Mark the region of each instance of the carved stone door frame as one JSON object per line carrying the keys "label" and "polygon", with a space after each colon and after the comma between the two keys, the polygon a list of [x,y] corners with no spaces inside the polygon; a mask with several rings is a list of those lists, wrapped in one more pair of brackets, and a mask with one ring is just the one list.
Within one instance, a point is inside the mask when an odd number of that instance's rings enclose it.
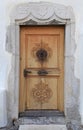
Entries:
{"label": "carved stone door frame", "polygon": [[65,27],[65,49],[64,56],[65,62],[64,71],[65,69],[64,76],[64,99],[65,115],[68,120],[74,120],[78,121],[80,117],[79,114],[79,83],[78,79],[76,79],[74,72],[74,66],[75,60],[74,56],[76,44],[75,43],[75,20],[72,8],[70,6],[66,7],[65,6],[53,3],[39,2],[37,3],[33,3],[23,4],[17,5],[14,9],[11,14],[11,22],[7,30],[8,30],[7,35],[7,41],[6,46],[7,50],[12,56],[11,69],[9,74],[8,83],[8,99],[9,103],[8,106],[8,112],[9,118],[18,118],[19,108],[19,68],[20,54],[19,50],[20,46],[20,25],[28,25],[26,26],[35,25],[37,26],[42,25],[64,25]]}

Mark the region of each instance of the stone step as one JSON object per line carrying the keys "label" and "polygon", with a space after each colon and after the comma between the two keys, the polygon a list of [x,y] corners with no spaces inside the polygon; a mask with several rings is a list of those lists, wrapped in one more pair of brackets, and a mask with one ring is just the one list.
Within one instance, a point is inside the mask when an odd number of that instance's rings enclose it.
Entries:
{"label": "stone step", "polygon": [[49,116],[47,117],[54,116],[64,116],[64,113],[57,110],[35,110],[31,111],[33,110],[27,110],[29,111],[22,112],[18,115],[21,117],[40,117]]}
{"label": "stone step", "polygon": [[65,117],[63,116],[60,117],[56,116],[54,117],[24,117],[20,118],[13,123],[16,125],[32,125],[30,124],[35,125],[43,125],[54,124],[58,124],[62,125],[66,124]]}
{"label": "stone step", "polygon": [[19,126],[19,130],[67,130],[66,125],[54,125],[50,124],[52,125],[21,125]]}

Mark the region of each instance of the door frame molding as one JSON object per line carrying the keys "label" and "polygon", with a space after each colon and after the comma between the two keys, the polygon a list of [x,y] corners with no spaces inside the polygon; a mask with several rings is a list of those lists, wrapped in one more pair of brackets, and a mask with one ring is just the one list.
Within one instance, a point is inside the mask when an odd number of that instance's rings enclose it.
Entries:
{"label": "door frame molding", "polygon": [[66,116],[68,120],[79,120],[80,116],[79,111],[79,79],[76,78],[74,73],[75,57],[74,57],[76,45],[75,42],[75,20],[73,11],[71,7],[69,6],[65,6],[53,3],[42,2],[38,2],[32,3],[33,2],[29,3],[21,4],[18,5],[12,10],[10,20],[11,21],[10,24],[7,29],[7,36],[6,49],[12,56],[11,67],[8,79],[8,101],[11,102],[9,106],[8,107],[8,114],[10,119],[13,118],[18,118],[19,108],[19,74],[20,72],[19,71],[20,51],[20,25],[27,26],[37,25],[35,26],[43,25],[53,25],[55,26],[60,25],[64,25],[65,27],[65,44],[64,61],[65,59],[64,68],[64,108],[65,116]]}

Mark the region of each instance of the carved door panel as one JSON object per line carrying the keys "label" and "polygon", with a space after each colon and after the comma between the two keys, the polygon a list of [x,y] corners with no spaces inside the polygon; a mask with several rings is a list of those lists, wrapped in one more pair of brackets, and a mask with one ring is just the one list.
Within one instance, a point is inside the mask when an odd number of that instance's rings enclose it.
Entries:
{"label": "carved door panel", "polygon": [[21,37],[20,42],[21,40],[20,53],[21,58],[20,63],[20,112],[22,112],[26,110],[35,110],[33,109],[40,110],[42,109],[53,110],[51,109],[56,110],[63,111],[64,109],[64,102],[63,98],[64,92],[63,94],[64,88],[63,90],[64,70],[64,63],[63,65],[64,59],[64,28],[63,26],[59,27],[54,27],[56,26],[51,27],[51,26],[46,27],[42,26],[43,27],[21,27]]}

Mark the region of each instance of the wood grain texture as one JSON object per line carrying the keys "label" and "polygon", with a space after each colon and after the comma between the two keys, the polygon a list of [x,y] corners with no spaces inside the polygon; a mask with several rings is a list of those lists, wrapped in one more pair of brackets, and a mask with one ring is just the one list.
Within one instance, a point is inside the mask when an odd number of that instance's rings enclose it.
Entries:
{"label": "wood grain texture", "polygon": [[[62,26],[43,26],[41,27],[21,27],[20,36],[20,54],[21,58],[20,63],[20,84],[19,111],[22,112],[29,109],[51,109],[55,110],[57,109],[60,111],[64,111],[64,27]],[[41,49],[42,48],[47,52],[47,56],[45,61],[41,62],[38,58],[36,52]],[[45,70],[49,73],[47,75],[43,76],[38,75],[38,71],[41,70]],[[24,77],[23,72],[25,68],[31,72],[26,78]],[[33,93],[34,91],[34,95]]]}

